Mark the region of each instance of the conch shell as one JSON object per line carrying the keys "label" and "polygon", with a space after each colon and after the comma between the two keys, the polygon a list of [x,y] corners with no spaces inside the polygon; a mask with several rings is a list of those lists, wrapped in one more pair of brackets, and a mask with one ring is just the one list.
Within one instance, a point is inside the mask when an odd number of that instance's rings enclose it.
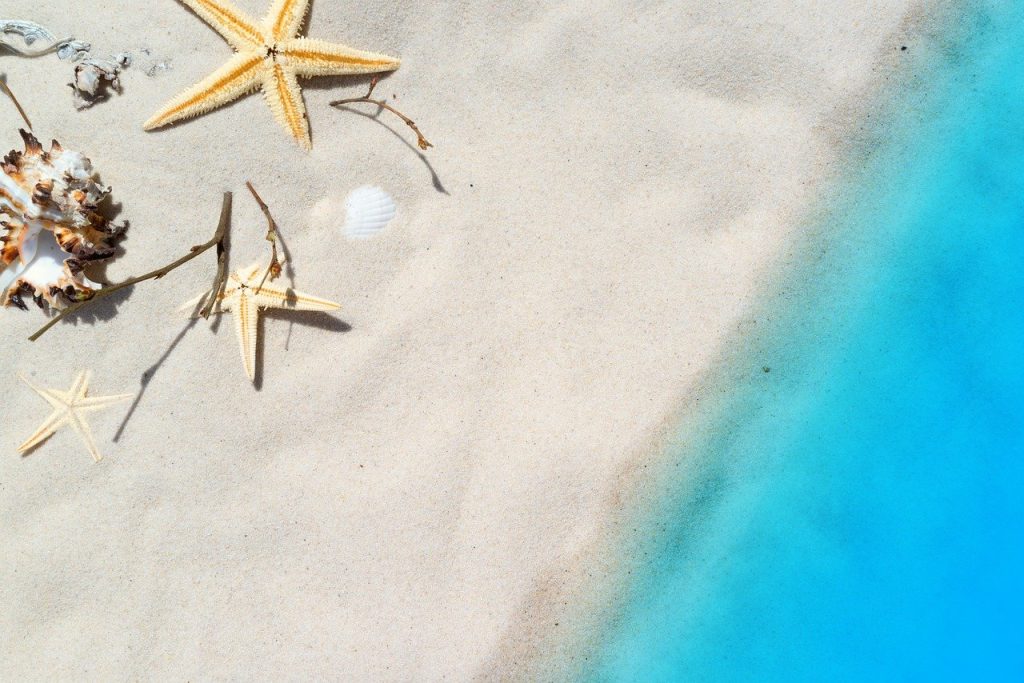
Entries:
{"label": "conch shell", "polygon": [[46,304],[56,309],[91,298],[100,285],[88,279],[83,272],[86,264],[111,259],[116,253],[115,243],[126,227],[111,222],[99,212],[98,206],[109,194],[111,188],[98,185],[90,160],[78,152],[65,150],[54,140],[48,153],[31,133],[21,129],[25,152],[10,151],[0,163],[0,305],[27,308],[26,296],[42,307]]}

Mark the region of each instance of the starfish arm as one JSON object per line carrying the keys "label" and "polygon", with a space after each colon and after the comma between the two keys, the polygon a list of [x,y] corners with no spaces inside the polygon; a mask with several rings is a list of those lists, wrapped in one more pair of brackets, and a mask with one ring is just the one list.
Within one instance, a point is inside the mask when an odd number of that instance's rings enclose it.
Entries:
{"label": "starfish arm", "polygon": [[69,395],[74,398],[80,398],[85,396],[91,376],[91,372],[87,370],[85,371],[80,371],[73,382],[72,386],[68,391]]}
{"label": "starfish arm", "polygon": [[225,0],[180,0],[223,37],[231,46],[240,51],[254,48],[261,45],[263,41],[260,29],[257,22]]}
{"label": "starfish arm", "polygon": [[298,83],[294,73],[278,64],[274,64],[272,69],[268,70],[263,85],[264,96],[275,118],[292,136],[306,152],[312,148],[305,108]]}
{"label": "starfish arm", "polygon": [[240,296],[233,311],[240,350],[246,373],[251,382],[255,380],[256,342],[258,315],[258,310],[254,301],[248,296]]}
{"label": "starfish arm", "polygon": [[59,409],[65,408],[72,398],[70,392],[63,392],[51,389],[46,389],[36,386],[23,375],[19,375],[20,379],[42,397],[53,407]]}
{"label": "starfish arm", "polygon": [[78,415],[72,412],[70,421],[72,426],[82,439],[95,462],[99,462],[102,458],[95,443],[91,430],[87,422]]}
{"label": "starfish arm", "polygon": [[263,57],[259,52],[253,51],[235,55],[223,66],[205,79],[174,98],[144,124],[145,130],[152,130],[182,119],[193,117],[224,105],[260,87],[263,71]]}
{"label": "starfish arm", "polygon": [[301,77],[356,74],[390,71],[399,68],[400,60],[389,56],[357,50],[343,45],[305,38],[298,38],[282,41],[279,45],[279,54],[285,61],[296,75]]}
{"label": "starfish arm", "polygon": [[299,31],[308,9],[309,0],[275,0],[275,1],[263,22],[264,29],[275,42],[284,40],[293,37]]}
{"label": "starfish arm", "polygon": [[90,411],[105,408],[123,402],[132,398],[131,394],[122,394],[124,395],[101,396],[91,396],[81,399],[75,403],[75,409],[83,411]]}
{"label": "starfish arm", "polygon": [[262,265],[262,262],[256,262],[243,269],[240,269],[232,275],[238,283],[243,284],[250,287],[254,287],[262,282],[263,275],[267,270],[268,266]]}
{"label": "starfish arm", "polygon": [[54,411],[43,423],[27,440],[18,447],[17,452],[23,454],[29,452],[51,436],[58,429],[66,423],[69,418],[67,411]]}
{"label": "starfish arm", "polygon": [[275,308],[300,311],[331,311],[341,309],[341,304],[290,289],[283,290],[272,287],[264,286],[257,295],[257,302],[261,308]]}

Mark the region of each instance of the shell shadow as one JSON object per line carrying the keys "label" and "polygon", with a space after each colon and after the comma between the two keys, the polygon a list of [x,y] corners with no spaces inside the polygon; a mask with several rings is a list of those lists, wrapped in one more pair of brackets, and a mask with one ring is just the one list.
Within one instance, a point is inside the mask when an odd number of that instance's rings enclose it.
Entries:
{"label": "shell shadow", "polygon": [[134,287],[126,287],[112,293],[78,312],[62,319],[60,324],[77,326],[79,324],[94,325],[98,322],[109,321],[116,316],[120,305],[127,301],[134,291]]}
{"label": "shell shadow", "polygon": [[[79,313],[64,319],[63,324],[76,324],[80,322],[90,324],[111,319],[117,314],[117,307],[129,298],[134,290],[134,286],[121,289],[91,305]],[[108,258],[95,262],[86,262],[85,267],[85,274],[91,279],[102,284],[104,287],[117,284],[109,281],[107,270],[110,265],[126,253],[125,244],[131,239],[130,221],[124,221],[119,233],[114,240],[114,254]],[[108,194],[99,205],[98,210],[112,225],[124,209],[122,203],[113,201]],[[96,182],[102,186],[103,182],[100,175],[96,173]]]}

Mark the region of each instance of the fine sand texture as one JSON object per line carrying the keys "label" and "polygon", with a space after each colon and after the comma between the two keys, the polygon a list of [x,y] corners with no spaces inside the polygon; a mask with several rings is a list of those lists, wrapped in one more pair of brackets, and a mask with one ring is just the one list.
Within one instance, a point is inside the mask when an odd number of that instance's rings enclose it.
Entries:
{"label": "fine sand texture", "polygon": [[[264,316],[256,388],[245,377],[231,321],[191,324],[174,310],[213,280],[213,254],[111,300],[31,344],[25,338],[45,320],[41,311],[0,310],[0,386],[8,408],[0,430],[0,679],[169,680],[289,679],[424,680],[525,677],[588,628],[577,601],[615,568],[603,558],[609,520],[622,513],[621,482],[657,456],[659,441],[722,351],[771,278],[792,260],[802,218],[864,120],[864,105],[900,65],[902,44],[913,48],[920,4],[911,0],[701,0],[554,2],[313,2],[307,35],[401,57],[404,64],[377,89],[414,118],[436,147],[421,155],[400,120],[331,109],[330,100],[364,94],[366,77],[304,80],[314,151],[305,154],[279,126],[258,94],[184,124],[146,134],[141,125],[170,98],[217,68],[232,54],[224,40],[175,0],[100,0],[80,3],[7,0],[2,13],[92,42],[96,55],[132,51],[123,94],[81,113],[71,107],[70,66],[52,56],[28,60],[0,53],[0,69],[30,115],[39,137],[88,154],[131,225],[122,254],[102,274],[113,282],[160,266],[213,235],[223,191],[235,192],[232,261],[239,268],[268,255],[265,220],[243,185],[250,179],[276,215],[291,256],[296,288],[343,303],[338,315],[276,312]],[[21,372],[40,385],[64,389],[85,368],[97,394],[131,393],[135,400],[92,417],[103,460],[95,465],[73,431],[61,431],[26,458],[14,451],[48,413],[47,404],[16,378]],[[397,219],[375,239],[350,242],[341,233],[347,193],[365,184],[381,185],[399,202]],[[17,113],[0,98],[0,148],[19,148]],[[241,9],[261,16],[270,0],[234,0]]]}

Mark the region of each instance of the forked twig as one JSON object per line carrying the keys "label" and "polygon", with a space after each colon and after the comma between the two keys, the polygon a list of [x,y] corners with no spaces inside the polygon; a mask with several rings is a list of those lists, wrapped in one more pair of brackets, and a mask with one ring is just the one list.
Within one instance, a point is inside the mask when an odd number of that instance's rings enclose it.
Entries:
{"label": "forked twig", "polygon": [[35,341],[61,320],[106,297],[117,291],[151,279],[159,279],[203,253],[214,247],[218,247],[218,272],[211,298],[204,308],[205,315],[209,315],[208,308],[212,308],[212,303],[223,288],[226,277],[226,259],[228,230],[230,223],[232,196],[230,192],[225,192],[223,199],[219,223],[215,234],[208,242],[192,247],[188,254],[165,266],[153,271],[98,290],[91,298],[74,304],[63,310],[49,321],[29,338],[30,341]]}
{"label": "forked twig", "polygon": [[417,144],[421,150],[426,150],[433,146],[423,135],[414,122],[414,121],[390,105],[384,100],[378,100],[370,99],[378,82],[378,78],[374,77],[370,84],[368,92],[365,96],[358,98],[351,98],[334,101],[330,103],[331,106],[340,107],[350,104],[359,103],[369,103],[392,112],[404,121],[416,134],[418,139]]}
{"label": "forked twig", "polygon": [[4,78],[0,76],[0,89],[10,98],[29,129],[32,130],[32,124],[25,111]]}
{"label": "forked twig", "polygon": [[280,232],[277,223],[273,218],[268,206],[256,191],[251,182],[247,181],[246,185],[263,212],[268,222],[268,230],[266,234],[265,239],[271,243],[272,251],[272,258],[267,270],[256,289],[258,294],[268,278],[272,281],[276,279],[280,276],[282,269],[282,264],[279,260],[277,244]]}

